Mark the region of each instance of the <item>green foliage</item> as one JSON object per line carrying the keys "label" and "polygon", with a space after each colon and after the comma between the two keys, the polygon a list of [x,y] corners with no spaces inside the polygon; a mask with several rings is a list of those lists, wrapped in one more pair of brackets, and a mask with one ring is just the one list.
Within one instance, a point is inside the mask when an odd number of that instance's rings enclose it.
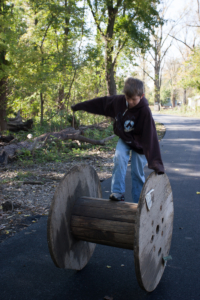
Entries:
{"label": "green foliage", "polygon": [[191,54],[188,58],[184,65],[182,67],[181,71],[181,75],[182,79],[180,80],[179,85],[184,88],[192,87],[199,91],[200,91],[200,47],[195,47]]}
{"label": "green foliage", "polygon": [[[33,155],[32,155],[30,151],[26,149],[20,149],[18,164],[25,166],[30,166],[36,163],[42,164],[48,162],[60,162],[75,158],[81,158],[88,155],[88,151],[95,154],[97,150],[100,151],[105,151],[114,150],[118,139],[117,137],[107,142],[105,146],[94,145],[86,143],[78,143],[74,141],[68,140],[64,141],[52,138],[53,139],[49,139],[44,148],[35,149]],[[95,128],[93,129],[87,129],[84,136],[95,140],[100,140],[105,138],[113,134],[112,124],[106,126],[106,128],[100,130]],[[47,124],[41,127],[39,123],[34,126],[32,133],[34,138],[40,135],[45,132],[48,132],[50,129]],[[27,133],[14,133],[16,139],[20,140],[24,139]],[[58,128],[60,124],[54,124]],[[21,174],[16,175],[21,178],[22,178]],[[31,175],[27,173],[23,176]]]}
{"label": "green foliage", "polygon": [[165,86],[161,89],[160,97],[161,103],[162,105],[168,102],[168,98],[172,97],[171,96],[171,89]]}

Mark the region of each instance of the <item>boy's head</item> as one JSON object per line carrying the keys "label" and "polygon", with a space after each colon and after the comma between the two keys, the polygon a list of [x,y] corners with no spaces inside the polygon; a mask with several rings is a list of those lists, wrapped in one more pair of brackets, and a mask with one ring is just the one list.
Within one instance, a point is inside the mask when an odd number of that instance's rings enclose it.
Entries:
{"label": "boy's head", "polygon": [[133,78],[134,77],[128,77],[125,81],[124,88],[123,92],[124,91],[127,103],[128,103],[128,107],[131,108],[135,106],[139,103],[141,99],[144,95],[144,88],[143,83],[141,80]]}
{"label": "boy's head", "polygon": [[124,87],[123,91],[125,95],[129,98],[136,96],[142,97],[144,93],[144,89],[143,82],[141,80],[131,77],[129,77],[125,80]]}

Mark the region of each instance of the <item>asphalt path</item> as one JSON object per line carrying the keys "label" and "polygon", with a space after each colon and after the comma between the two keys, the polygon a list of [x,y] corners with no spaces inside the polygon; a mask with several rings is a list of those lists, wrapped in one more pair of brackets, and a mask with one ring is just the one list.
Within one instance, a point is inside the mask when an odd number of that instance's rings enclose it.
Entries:
{"label": "asphalt path", "polygon": [[[200,119],[161,115],[157,114],[153,117],[158,121],[164,123],[167,130],[164,138],[160,143],[162,156],[167,174],[170,180],[173,192],[175,213],[172,243],[170,253],[173,259],[168,263],[163,276],[156,290],[151,293],[147,293],[140,288],[137,282],[134,267],[133,251],[100,245],[97,245],[94,254],[85,268],[81,271],[65,270],[56,268],[51,260],[47,245],[46,232],[47,217],[42,217],[38,222],[5,241],[0,246],[0,300],[11,300],[30,300],[34,299],[41,300],[55,299],[76,300],[102,300],[106,295],[118,300],[146,299],[151,300],[192,300],[200,299],[200,195],[195,193],[200,190]],[[128,167],[126,182],[126,201],[131,201],[131,186],[130,167]],[[102,183],[103,198],[107,198],[110,192],[110,178]],[[152,171],[145,168],[146,176]],[[107,268],[108,264],[112,268]]]}

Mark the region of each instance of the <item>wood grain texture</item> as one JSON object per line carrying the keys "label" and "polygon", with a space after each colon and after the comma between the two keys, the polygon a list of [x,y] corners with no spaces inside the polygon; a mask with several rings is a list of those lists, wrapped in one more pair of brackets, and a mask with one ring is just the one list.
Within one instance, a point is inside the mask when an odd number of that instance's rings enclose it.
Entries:
{"label": "wood grain texture", "polygon": [[72,214],[74,215],[81,216],[90,217],[107,220],[119,221],[124,222],[135,223],[136,216],[137,210],[137,205],[132,203],[127,203],[121,202],[119,203],[114,201],[108,200],[103,199],[95,200],[91,198],[87,198],[87,202],[85,196],[84,198],[78,199],[75,204],[73,210]]}
{"label": "wood grain texture", "polygon": [[137,205],[132,203],[117,202],[109,200],[101,199],[95,199],[89,198],[83,197],[85,198],[78,199],[73,209],[72,213],[71,224],[72,232],[75,237],[83,240],[90,241],[101,244],[114,246],[120,248],[133,249],[134,229],[135,220],[136,220]]}
{"label": "wood grain texture", "polygon": [[[100,207],[108,209],[123,210],[128,211],[129,209],[134,210],[135,210],[135,213],[137,213],[137,209],[138,205],[139,204],[126,202],[120,201],[112,201],[101,198],[85,197],[81,197],[81,199],[78,199],[76,203],[78,205],[87,205],[91,207],[95,207],[99,208]],[[99,200],[102,200],[102,202],[99,202]],[[92,199],[92,203],[91,201]]]}
{"label": "wood grain texture", "polygon": [[[162,276],[165,267],[163,263],[162,258],[169,255],[169,253],[171,242],[173,226],[173,218],[174,212],[172,191],[169,180],[166,174],[160,175],[156,175],[154,171],[147,179],[143,187],[138,205],[138,212],[136,220],[134,240],[134,250],[135,266],[137,279],[141,287],[147,291],[150,292],[154,290],[158,284]],[[152,197],[152,208],[148,211],[145,198],[146,194],[152,189],[154,190]]]}
{"label": "wood grain texture", "polygon": [[96,198],[101,198],[101,186],[96,171],[91,167],[87,165],[80,165],[72,168],[65,176],[57,188],[52,201],[48,219],[47,230],[47,237],[49,249],[52,259],[57,267],[70,269],[81,270],[87,263],[92,255],[95,248],[95,244],[78,240],[71,233],[70,223],[73,207],[76,201],[83,195]]}
{"label": "wood grain texture", "polygon": [[129,249],[133,250],[133,242],[134,236],[129,234],[123,234],[114,232],[99,230],[87,229],[86,231],[85,228],[72,227],[72,231],[75,236],[79,239],[96,243],[121,248]]}

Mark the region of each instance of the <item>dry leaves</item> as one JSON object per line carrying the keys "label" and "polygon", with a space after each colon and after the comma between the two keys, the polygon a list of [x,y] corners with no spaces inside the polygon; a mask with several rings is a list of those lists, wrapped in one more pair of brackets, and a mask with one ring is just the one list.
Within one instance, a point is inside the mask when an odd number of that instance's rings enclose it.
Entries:
{"label": "dry leaves", "polygon": [[[17,164],[10,164],[5,168],[1,169],[0,178],[0,242],[1,242],[8,237],[38,221],[39,218],[48,214],[52,199],[56,189],[60,181],[68,170],[75,165],[85,163],[93,166],[96,170],[101,181],[110,177],[112,173],[114,151],[110,151],[106,153],[95,150],[87,153],[87,157],[82,158],[75,158],[71,161],[67,161],[64,163],[47,163],[44,165],[36,165],[32,167],[26,168],[19,167]],[[31,182],[34,184],[28,183],[26,182]]]}

